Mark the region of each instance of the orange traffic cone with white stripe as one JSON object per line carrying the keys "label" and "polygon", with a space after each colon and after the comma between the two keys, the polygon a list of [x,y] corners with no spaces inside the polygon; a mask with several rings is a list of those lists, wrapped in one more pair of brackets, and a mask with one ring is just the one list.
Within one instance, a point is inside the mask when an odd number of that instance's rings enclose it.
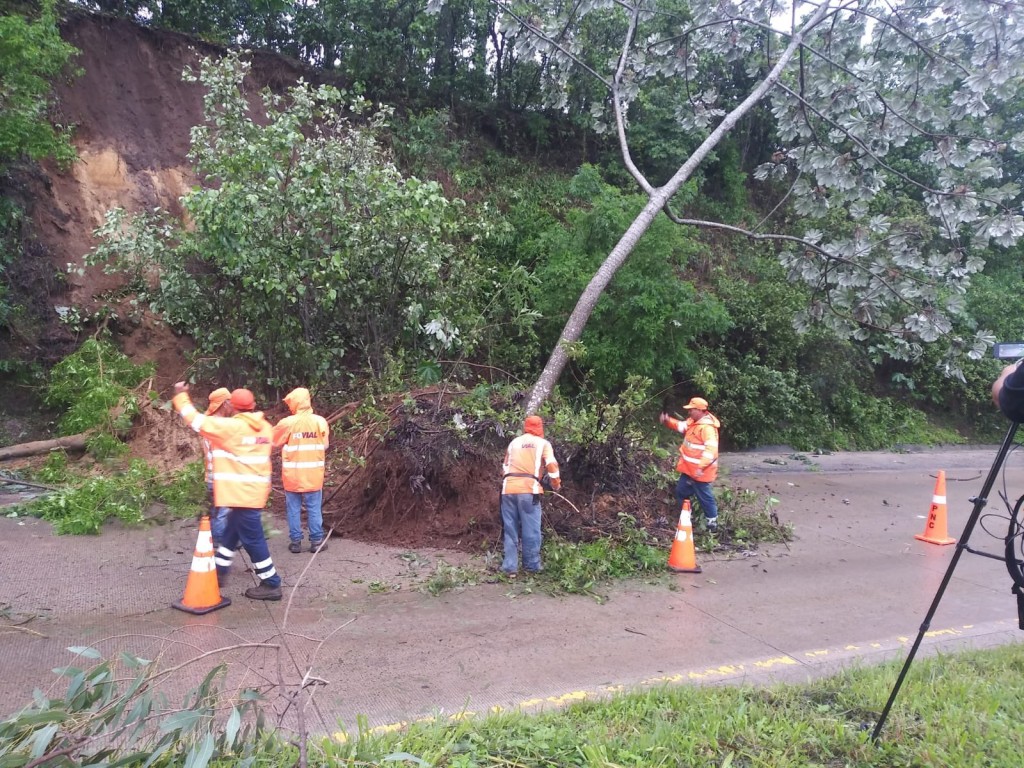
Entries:
{"label": "orange traffic cone with white stripe", "polygon": [[205,515],[200,520],[198,536],[190,570],[183,597],[180,601],[173,603],[171,607],[200,616],[231,604],[230,600],[220,594],[213,549],[211,528],[209,516]]}
{"label": "orange traffic cone with white stripe", "polygon": [[679,573],[701,573],[702,569],[696,564],[693,536],[691,510],[689,499],[684,499],[682,506],[676,532],[670,553],[668,567],[671,571]]}
{"label": "orange traffic cone with white stripe", "polygon": [[930,543],[941,545],[947,545],[955,543],[955,539],[948,536],[947,523],[946,479],[944,470],[940,470],[937,478],[930,509],[923,534],[916,534],[914,538]]}

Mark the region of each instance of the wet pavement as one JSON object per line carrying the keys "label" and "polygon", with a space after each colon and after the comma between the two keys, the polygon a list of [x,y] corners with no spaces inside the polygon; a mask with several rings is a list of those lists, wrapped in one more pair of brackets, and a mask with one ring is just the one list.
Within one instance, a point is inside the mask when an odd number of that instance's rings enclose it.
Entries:
{"label": "wet pavement", "polygon": [[[197,530],[189,520],[135,531],[109,525],[100,537],[54,537],[48,524],[34,519],[0,518],[0,715],[27,704],[35,687],[59,694],[64,686],[50,670],[77,660],[66,648],[91,644],[107,657],[126,649],[168,670],[183,664],[162,684],[172,701],[185,695],[218,658],[228,662],[225,690],[261,689],[282,725],[295,726],[295,711],[285,694],[302,680],[314,678],[315,693],[303,713],[310,728],[322,733],[354,728],[360,715],[371,727],[508,708],[532,710],[610,693],[668,683],[755,683],[807,680],[845,666],[905,657],[956,549],[915,540],[924,529],[939,469],[946,471],[949,534],[958,538],[996,453],[992,448],[881,454],[806,455],[785,451],[724,455],[725,483],[779,499],[773,510],[795,528],[795,541],[728,558],[697,554],[703,572],[613,586],[603,603],[585,596],[550,597],[530,583],[483,583],[432,596],[425,587],[440,562],[484,570],[483,558],[431,550],[406,551],[345,540],[331,540],[329,550],[316,557],[288,554],[286,533],[271,536],[271,551],[285,580],[285,599],[279,603],[254,603],[240,594],[253,578],[238,567],[222,590],[234,604],[201,618],[173,610],[186,582]],[[964,552],[940,605],[920,654],[1022,641],[1008,576],[1002,563]],[[1006,528],[1006,508],[994,493],[970,546],[999,553]],[[1013,499],[1024,492],[1024,459],[1013,454],[997,484]],[[208,651],[202,663],[183,663]]]}

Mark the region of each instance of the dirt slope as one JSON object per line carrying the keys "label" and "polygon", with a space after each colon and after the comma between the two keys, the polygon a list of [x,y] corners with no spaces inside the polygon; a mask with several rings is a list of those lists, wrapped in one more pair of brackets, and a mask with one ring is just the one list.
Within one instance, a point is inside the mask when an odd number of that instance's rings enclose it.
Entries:
{"label": "dirt slope", "polygon": [[[187,159],[190,128],[202,121],[201,87],[181,81],[185,67],[197,68],[201,57],[218,55],[222,49],[170,32],[141,28],[123,20],[75,13],[62,24],[62,36],[82,52],[76,62],[83,74],[58,87],[59,119],[74,127],[74,142],[80,158],[67,173],[51,167],[27,182],[38,255],[54,271],[63,272],[67,265],[81,266],[84,255],[95,245],[92,231],[102,223],[105,211],[117,206],[133,212],[159,207],[179,214],[179,199],[196,181]],[[147,314],[134,319],[106,293],[117,287],[118,280],[93,267],[81,275],[70,273],[65,284],[42,285],[38,280],[26,280],[25,291],[46,291],[40,299],[53,307],[80,307],[85,318],[110,306],[120,311],[118,319],[109,321],[123,349],[136,360],[157,362],[157,389],[163,393],[183,374],[188,341],[174,335]],[[254,92],[267,84],[278,89],[293,84],[301,76],[316,82],[315,74],[279,57],[254,55],[250,86]],[[57,323],[57,311],[50,309],[51,326],[43,333],[41,356],[59,360],[75,342],[75,334],[92,332],[94,324],[68,329]]]}
{"label": "dirt slope", "polygon": [[[179,198],[197,181],[187,159],[190,129],[202,120],[201,86],[181,81],[185,67],[197,68],[202,57],[219,55],[223,50],[178,34],[138,27],[122,20],[75,13],[64,21],[61,34],[82,53],[76,62],[83,74],[58,89],[60,119],[73,127],[79,159],[66,173],[51,167],[25,182],[37,240],[34,278],[27,273],[21,289],[33,295],[49,320],[35,342],[41,358],[53,363],[74,349],[78,342],[104,322],[122,349],[136,362],[155,361],[158,370],[152,388],[169,400],[174,382],[187,377],[189,341],[174,334],[147,312],[133,313],[116,291],[119,281],[96,267],[70,271],[65,282],[37,278],[83,265],[83,258],[96,243],[92,234],[113,206],[135,212],[159,207],[180,215]],[[448,402],[422,393],[410,409],[397,402],[389,411],[391,441],[384,446],[364,431],[346,435],[341,421],[329,459],[331,472],[325,490],[325,517],[339,535],[405,546],[449,546],[471,551],[498,547],[497,492],[504,446],[509,438],[494,424],[473,425],[476,441],[465,441],[453,425]],[[604,487],[610,458],[600,452],[608,445],[595,450],[596,467],[567,468],[565,495],[577,504],[552,500],[547,506],[546,523],[576,538],[618,526],[618,510],[627,509],[648,528],[672,536],[672,524],[666,518],[668,490],[658,500],[634,497],[617,486],[613,495]],[[166,470],[198,457],[198,440],[164,410],[147,409],[131,440],[133,453]],[[302,77],[315,84],[323,78],[281,57],[255,55],[248,84],[253,94],[265,86],[282,91]],[[77,326],[59,323],[58,312],[74,306],[87,321]],[[262,403],[272,422],[287,414],[281,403]],[[272,507],[283,516],[283,494],[276,476]],[[196,386],[196,402],[203,403],[210,384]],[[368,457],[364,466],[351,461],[350,456]]]}
{"label": "dirt slope", "polygon": [[[79,160],[65,173],[51,166],[25,181],[24,198],[30,201],[37,263],[25,275],[21,289],[35,301],[48,321],[32,341],[44,362],[58,361],[99,325],[96,321],[70,326],[57,320],[65,307],[79,308],[84,318],[116,312],[106,323],[121,348],[136,362],[155,361],[158,372],[152,388],[169,399],[173,383],[187,376],[189,341],[174,334],[147,312],[135,317],[115,294],[119,280],[95,268],[68,272],[66,281],[40,278],[80,266],[95,242],[92,233],[109,209],[120,206],[131,212],[161,208],[180,215],[179,199],[196,181],[187,158],[190,128],[202,121],[202,89],[181,79],[185,67],[197,68],[201,57],[219,55],[223,50],[178,34],[138,27],[124,20],[74,13],[61,24],[64,38],[82,52],[76,62],[83,74],[58,88],[60,120],[73,126]],[[495,545],[499,530],[495,499],[502,447],[475,454],[451,445],[444,461],[437,460],[436,446],[447,439],[419,416],[396,407],[392,413],[400,438],[394,445],[381,446],[364,432],[344,436],[344,423],[337,423],[325,496],[325,517],[339,535],[407,546],[437,544],[475,550]],[[199,457],[197,438],[165,410],[147,408],[131,439],[133,453],[166,470]],[[317,84],[323,77],[281,57],[255,54],[248,84],[253,94],[266,85],[280,91],[302,78]],[[283,496],[276,468],[272,509],[283,517]],[[262,403],[272,422],[287,414],[282,403]],[[371,457],[364,467],[349,462],[350,451]],[[206,387],[196,385],[196,402],[205,401]],[[431,403],[423,412],[437,412]]]}

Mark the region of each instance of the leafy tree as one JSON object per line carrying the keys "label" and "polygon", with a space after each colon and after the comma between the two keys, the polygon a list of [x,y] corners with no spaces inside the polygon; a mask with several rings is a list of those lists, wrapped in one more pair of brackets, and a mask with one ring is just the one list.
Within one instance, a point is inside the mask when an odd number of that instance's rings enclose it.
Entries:
{"label": "leafy tree", "polygon": [[279,49],[289,42],[291,33],[288,22],[295,12],[295,4],[289,0],[177,0],[173,2],[148,2],[144,0],[74,0],[79,4],[93,11],[125,17],[137,23],[173,30],[220,43]]}
{"label": "leafy tree", "polygon": [[[599,301],[581,341],[586,355],[577,355],[577,364],[598,394],[616,395],[629,375],[643,376],[661,385],[669,383],[675,370],[692,370],[698,363],[692,347],[700,335],[724,331],[729,320],[725,308],[716,298],[677,278],[702,248],[684,232],[666,220],[655,223],[637,246],[633,257]],[[644,204],[638,195],[628,195],[598,181],[594,168],[586,167],[575,178],[569,193],[588,206],[569,211],[566,223],[556,223],[546,229],[534,244],[537,254],[536,273],[542,286],[559,288],[541,291],[536,306],[546,320],[539,325],[541,340],[549,345],[559,337],[560,321],[571,309],[571,304],[618,235]]]}
{"label": "leafy tree", "polygon": [[378,374],[398,347],[432,359],[449,350],[471,350],[479,337],[471,331],[482,324],[478,298],[489,277],[476,258],[472,241],[492,233],[486,222],[465,216],[460,202],[446,200],[438,184],[402,176],[375,139],[388,117],[384,110],[362,116],[359,127],[352,121],[368,109],[362,99],[351,100],[351,112],[342,111],[343,94],[331,87],[311,88],[302,82],[282,97],[263,92],[264,115],[252,115],[242,87],[248,66],[237,53],[216,62],[204,60],[200,73],[186,75],[205,84],[205,124],[193,128],[191,156],[204,183],[183,198],[188,227],[157,210],[131,219],[122,210],[111,211],[97,234],[105,241],[88,260],[130,274],[133,284],[175,327],[193,336],[202,351],[214,353],[229,370],[241,365],[265,372],[268,384],[315,383],[342,370],[348,353],[355,351]]}
{"label": "leafy tree", "polygon": [[37,18],[31,19],[19,13],[11,13],[0,16],[0,173],[13,162],[25,158],[36,160],[53,157],[62,163],[70,163],[75,157],[67,126],[53,126],[50,120],[49,107],[53,80],[68,72],[68,64],[78,50],[62,40],[58,30],[53,0],[45,0]]}
{"label": "leafy tree", "polygon": [[[1008,120],[1024,86],[1024,7],[973,0],[951,0],[937,13],[933,4],[913,2],[891,5],[868,0],[795,3],[785,29],[773,15],[778,5],[751,0],[707,4],[682,0],[579,4],[493,1],[500,10],[499,24],[531,32],[518,37],[521,57],[543,57],[555,63],[544,71],[552,102],[561,103],[581,69],[605,86],[607,99],[596,111],[618,137],[623,163],[649,201],[621,236],[582,293],[529,399],[527,410],[535,410],[554,387],[601,296],[646,231],[662,213],[683,225],[713,228],[786,244],[781,256],[792,277],[810,284],[820,297],[801,319],[824,322],[839,333],[859,340],[884,331],[887,354],[910,358],[920,353],[919,343],[946,339],[951,351],[945,367],[955,373],[957,355],[981,356],[991,339],[979,331],[970,339],[955,336],[951,318],[964,311],[963,295],[971,276],[982,269],[981,251],[989,244],[1010,245],[1024,233],[1019,186],[1005,177],[1004,160],[1024,147],[1015,117]],[[797,237],[781,227],[775,233],[683,217],[673,210],[677,193],[745,117],[760,107],[770,109],[777,125],[778,146],[770,162],[758,168],[757,179],[778,185],[780,196],[797,215],[811,219]],[[635,163],[629,142],[631,109],[646,92],[680,80],[685,84],[676,115],[681,124],[703,137],[696,150],[681,153],[676,170],[664,184],[655,186]],[[927,230],[871,208],[872,197],[893,183],[905,183],[917,190],[930,225]],[[721,72],[740,66],[750,77],[744,91],[721,90]],[[913,144],[920,176],[907,175],[888,162]],[[816,228],[813,220],[837,211],[850,225],[837,234]],[[587,35],[594,17],[601,18],[601,36]]]}
{"label": "leafy tree", "polygon": [[[2,194],[2,189],[10,167],[20,161],[53,158],[63,165],[71,162],[75,156],[68,127],[54,125],[50,119],[50,98],[54,79],[71,71],[68,65],[77,50],[61,40],[57,27],[53,0],[47,0],[34,18],[24,14],[11,3],[0,4],[0,71],[0,326],[10,327],[19,303],[12,288],[9,270],[20,252],[24,215],[19,204]],[[5,364],[0,363],[0,371],[9,370]]]}

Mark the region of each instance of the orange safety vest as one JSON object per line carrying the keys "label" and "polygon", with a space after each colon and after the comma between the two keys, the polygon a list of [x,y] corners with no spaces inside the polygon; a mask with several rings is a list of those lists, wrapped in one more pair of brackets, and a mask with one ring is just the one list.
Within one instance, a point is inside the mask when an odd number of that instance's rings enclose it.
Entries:
{"label": "orange safety vest", "polygon": [[215,506],[261,509],[266,505],[271,486],[271,472],[272,428],[260,412],[239,412],[231,417],[208,416],[199,412],[192,403],[187,393],[176,394],[172,401],[174,408],[191,428],[211,443],[212,478]]}
{"label": "orange safety vest", "polygon": [[689,418],[683,421],[668,416],[664,422],[668,428],[684,434],[684,440],[679,449],[680,456],[676,466],[676,470],[700,482],[713,482],[717,477],[718,467],[719,419],[708,413],[695,422]]}
{"label": "orange safety vest", "polygon": [[273,446],[282,448],[282,482],[286,491],[295,493],[318,491],[323,488],[325,472],[325,456],[329,441],[329,428],[325,419],[312,411],[309,391],[304,388],[296,388],[283,399],[294,415],[282,419],[273,429]]}
{"label": "orange safety vest", "polygon": [[543,490],[540,481],[542,466],[546,471],[552,482],[552,486],[556,491],[560,486],[559,466],[554,456],[552,445],[546,439],[527,433],[515,438],[508,446],[502,469],[504,475],[501,494],[505,495],[516,494],[542,494]]}

